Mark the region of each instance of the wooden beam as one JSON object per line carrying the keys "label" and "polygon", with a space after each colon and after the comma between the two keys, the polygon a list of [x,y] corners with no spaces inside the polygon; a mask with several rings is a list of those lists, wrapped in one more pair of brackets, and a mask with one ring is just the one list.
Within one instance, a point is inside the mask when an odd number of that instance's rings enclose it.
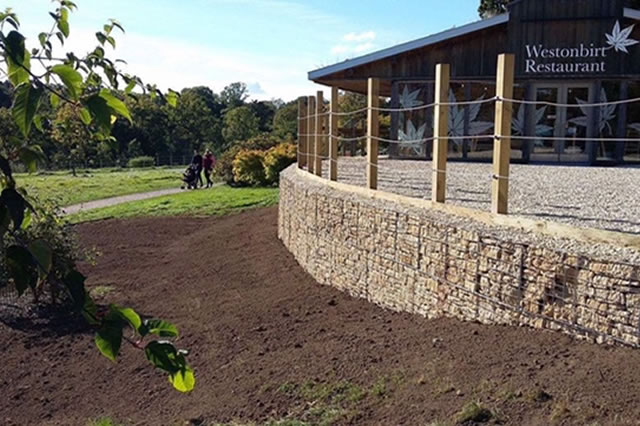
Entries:
{"label": "wooden beam", "polygon": [[379,128],[379,112],[377,109],[379,106],[379,100],[380,80],[376,78],[368,78],[368,101],[367,124],[367,187],[370,189],[377,189],[378,173],[378,156],[379,150],[378,146]]}
{"label": "wooden beam", "polygon": [[307,149],[306,136],[307,132],[306,127],[306,118],[307,112],[306,97],[300,97],[298,100],[298,167],[303,169],[306,164],[308,154],[307,153]]}
{"label": "wooden beam", "polygon": [[509,173],[511,150],[511,133],[513,109],[513,104],[502,99],[513,99],[513,94],[515,59],[514,54],[501,54],[498,58],[496,89],[496,95],[498,99],[495,106],[495,132],[493,156],[493,167],[491,212],[495,214],[508,214]]}
{"label": "wooden beam", "polygon": [[446,196],[446,176],[448,143],[448,130],[449,112],[450,106],[441,104],[448,102],[448,97],[450,82],[450,64],[436,64],[435,98],[434,121],[433,165],[432,178],[432,202],[444,203]]}
{"label": "wooden beam", "polygon": [[338,122],[339,102],[338,104],[339,96],[338,87],[335,86],[331,88],[331,97],[329,123],[329,153],[330,161],[329,165],[330,169],[330,180],[337,181],[338,175]]}
{"label": "wooden beam", "polygon": [[314,173],[318,176],[322,176],[323,142],[324,137],[323,127],[324,117],[320,115],[324,113],[324,105],[323,92],[318,90],[316,97],[316,113],[314,145]]}
{"label": "wooden beam", "polygon": [[316,118],[315,116],[316,112],[315,97],[309,95],[307,104],[308,108],[307,121],[307,132],[308,136],[306,141],[307,143],[307,150],[308,154],[307,159],[307,168],[310,173],[314,173],[315,157],[315,139],[314,135],[316,131]]}

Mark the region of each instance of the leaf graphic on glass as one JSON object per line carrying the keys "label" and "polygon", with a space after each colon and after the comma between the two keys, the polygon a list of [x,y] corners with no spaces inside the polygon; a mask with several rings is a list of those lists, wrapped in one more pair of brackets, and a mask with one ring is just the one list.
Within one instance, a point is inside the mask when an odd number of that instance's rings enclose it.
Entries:
{"label": "leaf graphic on glass", "polygon": [[423,102],[417,99],[420,93],[420,88],[410,93],[409,90],[408,85],[405,85],[402,93],[400,96],[399,101],[400,105],[404,108],[413,108],[419,106],[423,104]]}
{"label": "leaf graphic on glass", "polygon": [[[609,122],[615,118],[616,105],[601,105],[599,108],[599,116],[598,129],[601,134],[606,129],[608,129],[610,134],[614,133]],[[589,103],[576,97],[576,100],[583,114],[584,115],[570,120],[569,121],[579,126],[587,128],[588,124],[589,108],[595,108],[586,106]],[[608,102],[605,90],[602,88],[600,96],[600,103],[605,104]]]}
{"label": "leaf graphic on glass", "polygon": [[630,123],[628,127],[633,130],[634,130],[639,133],[640,133],[640,123]]}
{"label": "leaf graphic on glass", "polygon": [[400,143],[399,145],[403,148],[407,148],[412,150],[417,155],[424,155],[425,145],[424,136],[427,126],[427,122],[418,128],[415,127],[411,120],[407,120],[407,127],[406,132],[400,129],[398,136]]}
{"label": "leaf graphic on glass", "polygon": [[634,28],[635,24],[628,27],[622,30],[621,29],[619,21],[617,21],[613,29],[612,34],[606,34],[607,44],[617,52],[619,51],[629,54],[627,47],[640,43],[636,40],[629,38]]}
{"label": "leaf graphic on glass", "polygon": [[[473,136],[480,135],[492,128],[494,124],[490,122],[480,121],[476,121],[482,105],[481,103],[472,104],[468,106],[469,116],[469,126],[468,135],[465,135],[464,128],[464,124],[465,108],[455,104],[457,100],[452,89],[449,92],[449,103],[451,103],[449,114],[449,135],[454,137],[467,136]],[[463,140],[454,140],[453,142],[457,145],[461,144]],[[483,94],[480,98],[476,99],[476,101],[481,101],[485,98]]]}
{"label": "leaf graphic on glass", "polygon": [[[535,136],[544,136],[554,129],[550,126],[544,124],[540,124],[545,115],[547,107],[545,106],[539,109],[536,109],[535,116]],[[526,131],[525,105],[521,105],[516,116],[512,121],[512,128],[515,135],[524,135]]]}

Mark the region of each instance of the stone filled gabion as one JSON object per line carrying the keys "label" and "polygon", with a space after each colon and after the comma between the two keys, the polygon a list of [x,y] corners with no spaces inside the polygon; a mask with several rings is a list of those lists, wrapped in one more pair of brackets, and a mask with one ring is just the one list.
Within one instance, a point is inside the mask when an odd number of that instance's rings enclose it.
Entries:
{"label": "stone filled gabion", "polygon": [[640,345],[640,254],[632,249],[551,237],[502,226],[494,226],[435,210],[418,208],[401,202],[375,199],[340,188],[333,188],[308,176],[294,165],[281,173],[278,236],[304,269],[318,281],[392,310],[419,314],[431,318],[445,316],[491,324],[524,325],[542,329],[559,330],[574,336],[600,342]]}

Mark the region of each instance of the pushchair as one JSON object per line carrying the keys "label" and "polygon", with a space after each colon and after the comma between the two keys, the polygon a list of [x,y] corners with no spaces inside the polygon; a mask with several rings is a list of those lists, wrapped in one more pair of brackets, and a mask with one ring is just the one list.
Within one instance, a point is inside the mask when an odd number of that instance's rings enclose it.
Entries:
{"label": "pushchair", "polygon": [[180,189],[197,189],[198,180],[197,177],[197,169],[196,165],[192,164],[193,165],[188,166],[183,175],[182,182],[183,180],[184,184]]}

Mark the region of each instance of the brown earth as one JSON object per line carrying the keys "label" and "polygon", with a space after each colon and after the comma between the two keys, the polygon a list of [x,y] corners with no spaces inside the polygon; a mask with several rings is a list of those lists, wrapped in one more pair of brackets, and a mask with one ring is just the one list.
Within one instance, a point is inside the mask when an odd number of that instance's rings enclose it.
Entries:
{"label": "brown earth", "polygon": [[102,254],[96,266],[84,265],[91,287],[108,293],[104,298],[174,322],[182,332],[178,345],[192,350],[189,358],[197,374],[196,390],[186,396],[173,391],[165,376],[147,366],[142,354],[128,346],[116,366],[97,353],[90,333],[59,319],[52,326],[34,319],[0,323],[0,425],[85,425],[89,419],[106,416],[125,424],[164,425],[267,422],[300,419],[312,424],[450,424],[466,404],[476,402],[491,410],[492,422],[517,425],[567,424],[636,424],[640,416],[640,350],[606,347],[576,341],[563,335],[521,328],[484,326],[445,319],[431,321],[415,316],[389,312],[313,282],[276,238],[277,208],[268,208],[221,218],[163,218],[102,221],[77,227],[83,244],[97,247]]}

